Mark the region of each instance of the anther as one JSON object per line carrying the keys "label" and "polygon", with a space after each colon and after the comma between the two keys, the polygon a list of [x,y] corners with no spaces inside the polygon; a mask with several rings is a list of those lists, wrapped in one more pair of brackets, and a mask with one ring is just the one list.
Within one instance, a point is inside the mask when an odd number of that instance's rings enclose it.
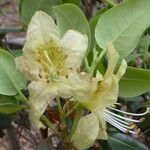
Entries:
{"label": "anther", "polygon": [[136,131],[136,132],[138,135],[141,131],[139,127]]}
{"label": "anther", "polygon": [[145,118],[143,117],[142,119],[141,117],[139,121],[141,122],[144,122]]}

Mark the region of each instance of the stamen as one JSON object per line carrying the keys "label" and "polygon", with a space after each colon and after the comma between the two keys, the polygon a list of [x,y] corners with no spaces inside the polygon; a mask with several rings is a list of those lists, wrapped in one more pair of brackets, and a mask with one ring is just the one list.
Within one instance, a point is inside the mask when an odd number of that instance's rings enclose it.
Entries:
{"label": "stamen", "polygon": [[53,67],[53,64],[51,60],[48,55],[47,51],[45,49],[44,54],[44,55],[51,67],[52,65]]}
{"label": "stamen", "polygon": [[115,105],[122,106],[122,104],[120,103],[115,103]]}
{"label": "stamen", "polygon": [[122,119],[125,120],[132,122],[135,122],[138,123],[142,121],[138,120],[132,119],[125,117],[121,116],[110,111],[106,109],[104,111],[109,114],[113,115],[114,116]]}
{"label": "stamen", "polygon": [[145,118],[143,117],[142,119],[141,117],[139,121],[141,122],[144,122]]}
{"label": "stamen", "polygon": [[136,127],[135,124],[130,126],[129,125],[125,125],[119,122],[112,118],[108,115],[106,113],[106,119],[108,119],[116,123],[122,127],[126,128],[127,129],[134,129]]}
{"label": "stamen", "polygon": [[132,122],[127,122],[113,116],[109,114],[106,115],[108,115],[112,118],[126,125],[129,125],[130,126],[135,124]]}
{"label": "stamen", "polygon": [[108,108],[113,110],[127,115],[136,116],[143,116],[147,114],[149,112],[148,109],[143,113],[141,113],[139,114],[126,112],[118,109],[116,109],[113,107],[108,107]]}
{"label": "stamen", "polygon": [[140,128],[139,128],[136,130],[136,131],[138,135],[141,131]]}
{"label": "stamen", "polygon": [[111,107],[116,108],[116,105],[112,105]]}
{"label": "stamen", "polygon": [[125,133],[129,133],[127,132],[134,134],[138,134],[139,133],[139,129],[138,132],[136,131],[129,130],[123,127],[122,127],[118,124],[117,124],[111,120],[107,118],[106,119],[108,123],[109,123],[118,129]]}

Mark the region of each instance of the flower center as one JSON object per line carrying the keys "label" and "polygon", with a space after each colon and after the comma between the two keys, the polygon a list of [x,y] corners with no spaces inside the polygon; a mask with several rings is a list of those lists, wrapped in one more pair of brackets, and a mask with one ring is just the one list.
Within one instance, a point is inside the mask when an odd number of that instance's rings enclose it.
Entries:
{"label": "flower center", "polygon": [[54,79],[58,78],[58,75],[63,75],[65,71],[64,62],[66,58],[65,54],[64,54],[62,49],[59,44],[60,43],[58,43],[51,41],[49,43],[44,45],[40,45],[37,51],[36,58],[37,60],[40,64],[40,77],[44,79]]}

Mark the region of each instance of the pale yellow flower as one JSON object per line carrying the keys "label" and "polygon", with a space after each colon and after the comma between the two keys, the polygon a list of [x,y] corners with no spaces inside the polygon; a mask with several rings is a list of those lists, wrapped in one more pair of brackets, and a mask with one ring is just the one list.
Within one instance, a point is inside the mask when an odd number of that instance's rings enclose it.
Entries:
{"label": "pale yellow flower", "polygon": [[114,106],[118,104],[117,99],[119,91],[119,81],[121,78],[125,73],[127,66],[127,62],[123,59],[117,72],[116,70],[119,57],[118,53],[115,50],[111,42],[108,46],[107,54],[108,58],[108,64],[106,72],[103,77],[103,79],[98,85],[96,90],[88,95],[83,96],[83,94],[81,98],[78,97],[78,101],[82,104],[82,106],[90,111],[90,114],[87,115],[82,117],[81,118],[79,122],[76,130],[72,138],[72,141],[75,147],[79,150],[84,150],[88,148],[93,145],[96,139],[107,139],[106,125],[106,121],[121,131],[126,133],[137,134],[139,133],[140,129],[136,129],[136,127],[135,123],[143,122],[144,118],[136,119],[132,119],[127,117],[128,115],[131,116],[139,117],[143,116],[148,113],[148,109],[143,113],[139,114],[126,112],[115,108]]}
{"label": "pale yellow flower", "polygon": [[92,146],[96,139],[107,139],[106,127],[107,115],[107,111],[106,113],[108,107],[113,106],[114,103],[116,103],[118,95],[119,90],[119,86],[118,83],[123,74],[125,73],[127,65],[125,60],[123,60],[116,74],[114,72],[116,66],[118,61],[119,57],[118,53],[114,50],[114,47],[110,44],[109,44],[107,53],[108,57],[108,64],[106,72],[103,77],[103,79],[97,87],[97,90],[90,95],[88,99],[78,99],[78,101],[82,104],[84,108],[86,108],[91,112],[89,115],[83,116],[80,120],[77,128],[72,138],[72,141],[75,146],[76,147],[80,150],[85,149],[91,146]]}
{"label": "pale yellow flower", "polygon": [[[74,90],[79,92],[75,96],[82,95],[80,89],[81,87],[86,89],[85,92],[90,92],[92,88],[96,88],[96,86],[88,86],[96,82],[91,81],[91,79],[86,77],[85,73],[79,73],[81,64],[86,52],[88,45],[88,40],[87,36],[73,30],[68,30],[61,39],[60,37],[59,30],[54,21],[50,16],[43,12],[39,11],[38,10],[32,18],[30,23],[28,27],[27,33],[26,42],[23,49],[23,56],[16,59],[16,63],[17,67],[28,79],[32,81],[28,88],[30,95],[29,100],[31,107],[30,116],[33,122],[39,127],[40,125],[39,118],[44,112],[47,106],[56,96],[61,96],[59,97],[66,98],[70,97],[74,94]],[[84,78],[84,80],[81,79]]]}

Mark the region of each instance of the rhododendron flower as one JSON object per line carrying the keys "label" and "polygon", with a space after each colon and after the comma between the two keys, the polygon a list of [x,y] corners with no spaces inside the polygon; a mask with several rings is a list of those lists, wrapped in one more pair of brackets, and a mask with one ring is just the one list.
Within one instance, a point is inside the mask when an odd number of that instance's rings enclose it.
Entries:
{"label": "rhododendron flower", "polygon": [[[39,128],[40,124],[39,119],[42,114],[45,110],[48,104],[57,96],[59,96],[63,98],[67,98],[72,96],[75,90],[80,96],[80,87],[84,88],[86,92],[89,92],[88,89],[91,90],[91,87],[94,88],[94,86],[88,86],[93,82],[86,82],[85,75],[84,73],[79,73],[80,67],[88,46],[88,40],[87,36],[73,30],[68,30],[61,39],[60,37],[58,28],[55,24],[54,20],[50,16],[43,12],[39,11],[38,10],[32,18],[30,23],[28,27],[27,33],[26,42],[23,49],[23,56],[16,59],[16,63],[17,67],[28,79],[32,81],[28,87],[30,94],[29,100],[31,107],[30,116],[32,120]],[[87,80],[91,80],[89,77]],[[84,78],[84,80],[81,79]]]}
{"label": "rhododendron flower", "polygon": [[[119,81],[124,74],[126,70],[127,64],[125,60],[123,59],[117,72],[116,71],[115,69],[118,62],[119,56],[117,52],[115,50],[111,42],[108,46],[107,54],[108,58],[108,64],[106,72],[103,77],[102,81],[98,84],[97,89],[93,93],[88,95],[82,96],[82,98],[78,98],[78,100],[82,105],[82,106],[90,111],[90,114],[84,116],[80,119],[76,130],[72,138],[72,141],[75,147],[79,150],[83,150],[88,148],[93,145],[96,139],[107,139],[106,125],[106,121],[121,131],[126,133],[128,132],[134,134],[138,134],[140,130],[136,128],[135,122],[136,123],[142,122],[145,118],[136,119],[132,119],[126,116],[128,115],[136,117],[145,115],[148,111],[148,109],[143,113],[139,114],[131,113],[120,110],[115,108],[115,105],[118,105],[117,100],[118,95],[119,91]],[[83,97],[87,98],[88,99],[83,99]]]}
{"label": "rhododendron flower", "polygon": [[[110,111],[110,110],[114,109],[110,106],[112,106],[116,103],[118,95],[119,90],[119,86],[118,83],[120,79],[124,74],[126,70],[127,64],[124,58],[117,72],[115,73],[114,73],[119,57],[118,53],[115,50],[112,44],[109,44],[107,53],[108,57],[108,66],[106,72],[103,77],[103,79],[99,84],[96,91],[91,95],[90,94],[88,99],[84,99],[82,98],[77,100],[82,104],[84,108],[88,109],[91,113],[87,115],[82,117],[79,122],[76,130],[72,138],[72,141],[75,147],[80,150],[81,149],[85,149],[93,145],[96,139],[107,139],[106,125],[106,121],[122,131],[126,132],[128,128],[130,133],[136,133],[130,129],[133,129],[133,126],[130,126],[130,123],[124,121],[119,118],[122,117]],[[122,116],[124,120],[135,122],[137,120],[126,118]],[[114,110],[116,110],[115,107]]]}

